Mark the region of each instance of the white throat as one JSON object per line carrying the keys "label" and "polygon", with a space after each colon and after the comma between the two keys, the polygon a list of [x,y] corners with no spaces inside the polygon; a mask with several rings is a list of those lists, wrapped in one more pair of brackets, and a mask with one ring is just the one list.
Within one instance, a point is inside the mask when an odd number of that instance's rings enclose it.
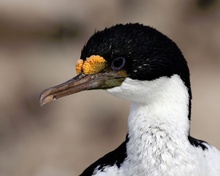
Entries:
{"label": "white throat", "polygon": [[131,100],[131,108],[129,116],[129,130],[134,129],[136,125],[143,128],[147,130],[147,126],[151,124],[154,125],[158,123],[161,125],[169,125],[169,128],[166,129],[176,133],[179,131],[188,137],[189,125],[188,115],[189,113],[189,97],[188,90],[181,78],[177,74],[170,77],[161,77],[155,80],[149,81],[145,81],[133,80],[129,78],[125,79],[121,86],[106,90],[113,95],[125,99]]}
{"label": "white throat", "polygon": [[[129,168],[130,167],[135,170],[130,173],[143,173],[143,171],[156,174],[169,172],[167,171],[175,167],[173,166],[181,160],[185,162],[183,155],[189,155],[185,152],[188,145],[186,146],[188,140],[189,128],[189,122],[188,118],[189,110],[188,106],[189,102],[189,96],[187,88],[180,77],[176,74],[171,77],[162,77],[152,81],[140,81],[127,78],[120,87],[109,89],[107,91],[115,96],[131,100],[131,108],[128,121],[129,131],[129,140],[127,144],[127,161],[124,166]],[[160,167],[163,162],[164,168]],[[172,156],[176,154],[176,158]],[[136,164],[138,167],[134,168]]]}

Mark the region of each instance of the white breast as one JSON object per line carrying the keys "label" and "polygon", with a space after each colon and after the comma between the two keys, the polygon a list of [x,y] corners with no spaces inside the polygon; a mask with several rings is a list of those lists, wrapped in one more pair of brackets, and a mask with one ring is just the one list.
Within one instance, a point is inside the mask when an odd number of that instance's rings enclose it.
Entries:
{"label": "white breast", "polygon": [[[115,171],[116,175],[125,176],[132,176],[136,175],[141,176],[205,176],[217,176],[220,172],[220,152],[207,145],[209,149],[205,151],[198,147],[192,146],[189,142],[188,138],[190,125],[188,118],[189,110],[189,98],[188,89],[178,75],[173,75],[171,78],[164,77],[151,81],[140,81],[127,78],[121,86],[106,90],[110,93],[118,97],[131,100],[131,109],[129,117],[129,141],[127,144],[127,157],[119,170]],[[214,162],[213,156],[219,161],[214,163],[214,167],[213,169],[210,163]],[[213,153],[217,154],[217,158],[213,154]],[[112,170],[109,168],[105,170]]]}

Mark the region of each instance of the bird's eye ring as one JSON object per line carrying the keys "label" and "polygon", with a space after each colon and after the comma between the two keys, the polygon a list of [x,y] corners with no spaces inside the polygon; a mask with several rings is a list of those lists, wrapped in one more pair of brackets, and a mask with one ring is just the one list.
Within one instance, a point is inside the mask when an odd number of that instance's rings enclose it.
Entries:
{"label": "bird's eye ring", "polygon": [[111,64],[111,68],[115,71],[117,71],[121,69],[125,66],[125,63],[126,61],[124,57],[118,57],[114,59]]}

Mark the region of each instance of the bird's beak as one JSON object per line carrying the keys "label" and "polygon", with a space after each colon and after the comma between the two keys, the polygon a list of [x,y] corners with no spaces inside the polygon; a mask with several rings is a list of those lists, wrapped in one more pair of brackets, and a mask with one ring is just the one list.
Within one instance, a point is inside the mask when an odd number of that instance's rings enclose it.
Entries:
{"label": "bird's beak", "polygon": [[86,90],[99,89],[106,89],[121,85],[121,84],[124,80],[126,76],[126,72],[124,71],[118,71],[104,70],[100,72],[94,74],[90,74],[84,75],[86,74],[82,73],[71,79],[61,84],[47,89],[42,92],[40,96],[40,105],[42,106],[52,101],[62,97],[82,91]]}

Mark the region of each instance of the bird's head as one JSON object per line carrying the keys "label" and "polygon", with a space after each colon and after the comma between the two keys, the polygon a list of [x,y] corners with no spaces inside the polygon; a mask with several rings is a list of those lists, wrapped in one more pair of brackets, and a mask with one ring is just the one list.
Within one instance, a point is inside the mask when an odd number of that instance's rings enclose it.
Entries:
{"label": "bird's head", "polygon": [[165,82],[156,83],[148,87],[145,82],[152,82],[162,77],[165,78],[169,78],[173,75],[178,75],[182,80],[188,89],[190,97],[191,95],[189,77],[189,71],[185,60],[181,52],[174,42],[173,42],[167,37],[153,28],[137,24],[130,24],[122,25],[120,24],[95,33],[88,41],[82,50],[80,59],[76,62],[76,71],[78,75],[70,80],[64,83],[46,90],[42,92],[40,99],[40,104],[43,105],[56,99],[85,90],[100,89],[104,89],[117,96],[135,101],[142,101],[142,91],[148,91],[149,95],[155,89]]}

